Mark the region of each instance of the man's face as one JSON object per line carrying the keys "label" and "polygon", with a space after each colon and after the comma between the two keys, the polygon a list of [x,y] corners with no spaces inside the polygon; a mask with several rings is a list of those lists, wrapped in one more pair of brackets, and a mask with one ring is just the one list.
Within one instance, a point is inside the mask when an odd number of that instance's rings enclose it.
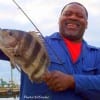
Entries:
{"label": "man's face", "polygon": [[76,41],[81,41],[85,30],[87,27],[87,18],[85,10],[82,6],[75,4],[71,4],[67,6],[66,7],[61,14],[60,18],[59,19],[59,28],[60,34],[64,37],[68,38],[69,40]]}

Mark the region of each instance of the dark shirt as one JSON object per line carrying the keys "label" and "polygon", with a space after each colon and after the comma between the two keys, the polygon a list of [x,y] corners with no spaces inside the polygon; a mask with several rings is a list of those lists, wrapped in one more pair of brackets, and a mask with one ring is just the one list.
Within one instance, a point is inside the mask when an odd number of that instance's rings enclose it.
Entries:
{"label": "dark shirt", "polygon": [[0,59],[3,60],[9,60],[9,59],[0,49]]}

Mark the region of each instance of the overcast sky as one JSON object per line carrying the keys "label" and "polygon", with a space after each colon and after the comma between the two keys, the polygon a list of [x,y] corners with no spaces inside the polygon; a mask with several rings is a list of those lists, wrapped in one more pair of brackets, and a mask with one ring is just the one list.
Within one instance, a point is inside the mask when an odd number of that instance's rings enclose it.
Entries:
{"label": "overcast sky", "polygon": [[[61,9],[62,9],[64,5],[72,1],[76,1],[81,3],[87,8],[89,15],[88,23],[88,27],[85,33],[85,37],[84,35],[85,40],[87,40],[89,44],[100,47],[100,0],[16,0],[16,1],[22,8],[27,14],[33,22],[38,28],[44,36],[47,35],[49,35],[56,31],[58,31],[58,21]],[[0,0],[0,28],[13,29],[23,30],[26,31],[32,31],[36,29],[34,27],[29,21],[19,9],[13,2],[13,0]],[[8,67],[8,63],[4,64],[4,62],[2,66],[3,68],[1,69],[2,73],[0,71],[0,77],[2,77],[6,75],[6,79],[7,77],[8,72],[6,71]],[[0,63],[2,64],[2,60]],[[5,66],[5,70],[4,67],[4,65]]]}

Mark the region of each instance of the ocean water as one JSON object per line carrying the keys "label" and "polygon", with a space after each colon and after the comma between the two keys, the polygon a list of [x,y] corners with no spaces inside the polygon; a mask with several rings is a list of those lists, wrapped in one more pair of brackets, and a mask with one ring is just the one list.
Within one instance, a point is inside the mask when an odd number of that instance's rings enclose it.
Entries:
{"label": "ocean water", "polygon": [[19,100],[19,98],[0,98],[0,100]]}

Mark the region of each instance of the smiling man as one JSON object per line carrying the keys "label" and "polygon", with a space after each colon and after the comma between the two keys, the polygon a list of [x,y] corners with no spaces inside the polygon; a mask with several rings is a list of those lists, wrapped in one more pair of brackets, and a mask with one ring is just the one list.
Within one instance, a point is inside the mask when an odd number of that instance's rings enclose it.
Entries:
{"label": "smiling man", "polygon": [[[64,7],[61,12],[61,14],[59,20],[59,31],[58,33],[54,33],[51,37],[48,37],[48,41],[52,47],[56,52],[56,53],[60,59],[60,61],[59,61],[55,58],[57,57],[51,56],[51,52],[50,54],[51,60],[50,73],[45,76],[44,78],[47,85],[52,92],[51,93],[52,100],[99,100],[100,98],[100,74],[100,49],[98,49],[94,47],[87,44],[83,38],[83,36],[88,24],[88,13],[86,8],[81,4],[76,2],[72,2],[64,6]],[[50,49],[50,47],[48,51],[52,51]]]}
{"label": "smiling man", "polygon": [[75,3],[71,3],[67,5],[66,5],[62,11],[61,14],[59,21],[59,28],[60,32],[62,35],[63,36],[70,40],[75,42],[78,41],[82,41],[83,36],[84,32],[87,27],[87,23],[88,15],[86,8],[80,4]]}

